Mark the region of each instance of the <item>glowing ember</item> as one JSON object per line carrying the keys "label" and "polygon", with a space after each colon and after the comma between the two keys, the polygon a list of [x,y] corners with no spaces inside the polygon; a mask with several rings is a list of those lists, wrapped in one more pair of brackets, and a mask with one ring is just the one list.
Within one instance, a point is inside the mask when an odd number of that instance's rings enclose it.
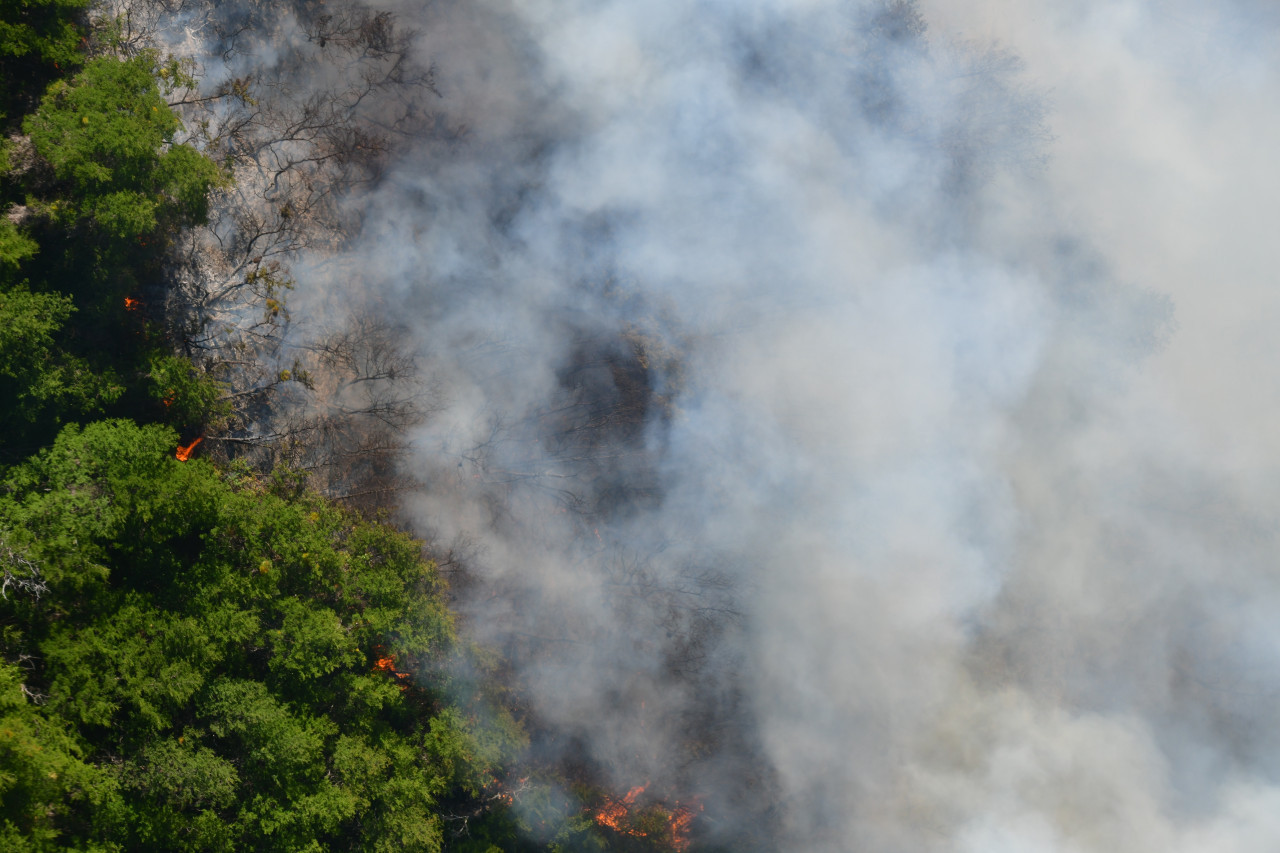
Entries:
{"label": "glowing ember", "polygon": [[129,311],[135,311],[139,309],[141,305],[140,301],[136,299],[128,297],[124,297],[124,303],[125,309]]}
{"label": "glowing ember", "polygon": [[[489,781],[485,784],[484,791],[485,799],[508,806],[513,804],[515,799],[513,793],[505,789],[501,781],[495,777],[491,777]],[[521,779],[521,784],[527,780]]]}
{"label": "glowing ember", "polygon": [[175,458],[180,461],[187,461],[190,457],[192,452],[197,445],[202,441],[203,436],[197,438],[187,446],[179,446],[175,453]]}

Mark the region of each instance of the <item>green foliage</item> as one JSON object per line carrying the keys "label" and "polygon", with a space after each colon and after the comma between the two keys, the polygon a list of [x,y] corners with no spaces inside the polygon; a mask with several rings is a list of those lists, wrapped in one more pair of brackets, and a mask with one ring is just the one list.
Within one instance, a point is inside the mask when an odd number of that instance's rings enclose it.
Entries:
{"label": "green foliage", "polygon": [[268,666],[277,674],[293,679],[308,680],[322,678],[341,668],[352,666],[361,660],[360,652],[337,614],[330,608],[306,604],[295,597],[280,602],[282,625],[273,635],[273,651]]}
{"label": "green foliage", "polygon": [[44,850],[53,848],[59,823],[82,807],[100,805],[110,796],[113,784],[108,775],[84,762],[74,738],[56,719],[50,719],[30,700],[21,669],[10,664],[0,662],[0,823],[0,839],[6,850]]}
{"label": "green foliage", "polygon": [[[29,209],[16,218],[0,217],[0,431],[7,446],[27,453],[49,440],[63,424],[92,416],[121,413],[142,414],[149,398],[169,405],[152,407],[146,414],[188,428],[217,422],[228,408],[222,386],[196,374],[186,362],[165,354],[170,347],[136,315],[126,316],[122,299],[159,274],[165,248],[179,228],[207,217],[209,190],[225,180],[216,166],[192,147],[174,143],[182,124],[161,95],[160,71],[166,86],[191,84],[190,69],[176,60],[159,67],[151,54],[127,60],[96,58],[77,73],[71,62],[20,124],[31,139],[20,148],[5,142],[0,209],[24,201]],[[0,33],[72,32],[84,3],[26,1],[0,9]],[[2,55],[30,57],[12,38],[0,53],[0,71],[10,70]]]}
{"label": "green foliage", "polygon": [[84,44],[81,24],[91,0],[8,0],[0,5],[0,118],[15,111],[13,107],[25,107],[31,97],[43,89],[51,77],[70,72],[81,62],[81,49]]}
{"label": "green foliage", "polygon": [[155,352],[149,358],[147,375],[150,397],[164,405],[173,421],[177,423],[194,424],[216,423],[230,413],[224,386],[206,374],[198,373],[188,360],[162,352]]}
{"label": "green foliage", "polygon": [[180,223],[202,222],[207,215],[207,193],[224,179],[214,163],[188,146],[172,143],[182,124],[164,100],[156,81],[154,58],[146,54],[123,62],[109,57],[94,60],[72,79],[53,83],[35,113],[25,119],[24,128],[36,150],[52,167],[56,178],[67,185],[69,198],[48,208],[55,216],[87,219],[115,238],[139,237],[155,229],[163,218]]}
{"label": "green foliage", "polygon": [[6,218],[0,218],[0,282],[4,282],[4,277],[15,271],[21,261],[35,254],[38,249],[36,242],[24,234],[11,222]]}
{"label": "green foliage", "polygon": [[126,190],[101,195],[84,204],[80,211],[88,214],[98,225],[114,236],[125,237],[142,235],[154,229],[158,223],[156,215],[159,204],[146,194]]}
{"label": "green foliage", "polygon": [[101,411],[103,406],[118,398],[123,389],[112,374],[93,371],[85,360],[66,353],[58,346],[57,335],[74,310],[70,298],[58,294],[32,293],[21,286],[0,291],[0,427],[15,420],[30,422],[51,405],[79,413]]}
{"label": "green foliage", "polygon": [[91,0],[20,0],[6,4],[0,16],[0,58],[35,58],[49,64],[70,64],[77,61],[81,35],[75,19],[90,5]]}
{"label": "green foliage", "polygon": [[159,158],[154,175],[154,185],[164,199],[188,222],[202,223],[208,218],[208,195],[211,188],[225,183],[225,178],[213,162],[189,145],[173,145]]}
{"label": "green foliage", "polygon": [[161,97],[147,60],[141,57],[126,62],[104,57],[90,63],[70,81],[59,81],[51,86],[36,113],[25,122],[25,128],[38,152],[50,162],[59,178],[70,181],[78,190],[93,191],[112,185],[138,185],[154,170],[157,151],[180,128],[180,122]]}
{"label": "green foliage", "polygon": [[44,567],[45,576],[62,591],[63,608],[76,606],[75,596],[87,588],[99,588],[107,575],[108,553],[103,544],[122,534],[126,523],[145,496],[141,491],[153,483],[177,437],[170,428],[160,427],[121,429],[122,422],[100,422],[83,429],[70,425],[59,434],[53,446],[8,473],[0,494],[0,522],[10,529],[10,542],[19,547],[29,544],[28,555]]}
{"label": "green foliage", "polygon": [[21,287],[5,292],[0,290],[0,376],[13,381],[20,390],[14,395],[20,403],[30,397],[45,398],[52,394],[55,380],[48,375],[47,365],[54,347],[54,336],[74,310],[69,298],[54,294],[33,294]]}
{"label": "green foliage", "polygon": [[[10,543],[39,564],[52,590],[38,601],[16,597],[0,601],[4,655],[40,661],[30,677],[48,697],[40,712],[63,732],[57,768],[23,771],[23,793],[5,813],[15,839],[164,850],[443,850],[446,837],[439,804],[475,801],[499,764],[523,743],[512,722],[477,699],[451,705],[450,660],[459,653],[433,566],[421,559],[418,545],[390,528],[353,517],[307,493],[277,494],[249,477],[229,479],[204,462],[172,459],[177,434],[164,427],[106,421],[64,430],[50,448],[11,471],[0,489],[0,525]],[[80,779],[74,791],[50,777],[36,787],[38,770]],[[415,683],[378,667],[385,658]]]}

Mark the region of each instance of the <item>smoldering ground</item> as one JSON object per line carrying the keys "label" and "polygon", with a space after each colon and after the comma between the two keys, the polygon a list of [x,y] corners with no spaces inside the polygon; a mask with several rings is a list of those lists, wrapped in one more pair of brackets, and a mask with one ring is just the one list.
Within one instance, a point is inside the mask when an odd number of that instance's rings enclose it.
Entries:
{"label": "smoldering ground", "polygon": [[703,799],[700,841],[745,850],[1263,850],[1279,840],[1276,635],[1274,381],[1268,331],[1267,185],[1276,21],[1263,4],[1234,3],[1207,18],[1181,3],[948,5],[784,0],[729,3],[501,2],[386,4],[417,32],[414,50],[438,69],[425,119],[357,210],[362,225],[342,252],[299,257],[294,315],[317,317],[352,298],[396,321],[440,392],[404,464],[425,486],[402,507],[417,529],[467,554],[455,586],[468,631],[507,655],[543,761],[563,760],[622,789],[648,783],[657,796]]}

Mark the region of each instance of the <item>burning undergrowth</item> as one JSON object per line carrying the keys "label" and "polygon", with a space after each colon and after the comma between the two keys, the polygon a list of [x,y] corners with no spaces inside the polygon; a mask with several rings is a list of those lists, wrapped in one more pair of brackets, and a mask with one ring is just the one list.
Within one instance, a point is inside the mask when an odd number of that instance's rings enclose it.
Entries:
{"label": "burning undergrowth", "polygon": [[681,853],[689,848],[691,827],[695,818],[703,809],[696,796],[688,806],[676,802],[670,806],[660,802],[647,802],[643,799],[647,786],[636,786],[619,798],[606,797],[602,805],[594,811],[594,820],[600,825],[622,835],[650,839]]}

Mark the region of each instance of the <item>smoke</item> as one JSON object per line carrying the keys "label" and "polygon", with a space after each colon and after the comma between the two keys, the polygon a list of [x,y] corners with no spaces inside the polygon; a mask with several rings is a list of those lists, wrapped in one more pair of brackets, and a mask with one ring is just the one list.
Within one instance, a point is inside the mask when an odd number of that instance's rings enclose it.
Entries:
{"label": "smoke", "polygon": [[965,4],[815,0],[423,2],[382,3],[417,30],[415,51],[437,69],[424,120],[376,188],[359,196],[360,229],[339,257],[301,255],[295,317],[319,317],[355,296],[401,326],[440,394],[404,465],[425,487],[402,508],[415,526],[466,557],[454,585],[469,633],[503,650],[526,700],[538,760],[568,762],[585,776],[706,803],[702,840],[731,849],[802,851],[1262,850],[1280,842],[1280,744],[1272,720],[1280,683],[1274,436],[1280,415],[1270,329],[1276,295],[1263,278],[1272,267],[1277,15],[1266,3],[1103,2]]}

